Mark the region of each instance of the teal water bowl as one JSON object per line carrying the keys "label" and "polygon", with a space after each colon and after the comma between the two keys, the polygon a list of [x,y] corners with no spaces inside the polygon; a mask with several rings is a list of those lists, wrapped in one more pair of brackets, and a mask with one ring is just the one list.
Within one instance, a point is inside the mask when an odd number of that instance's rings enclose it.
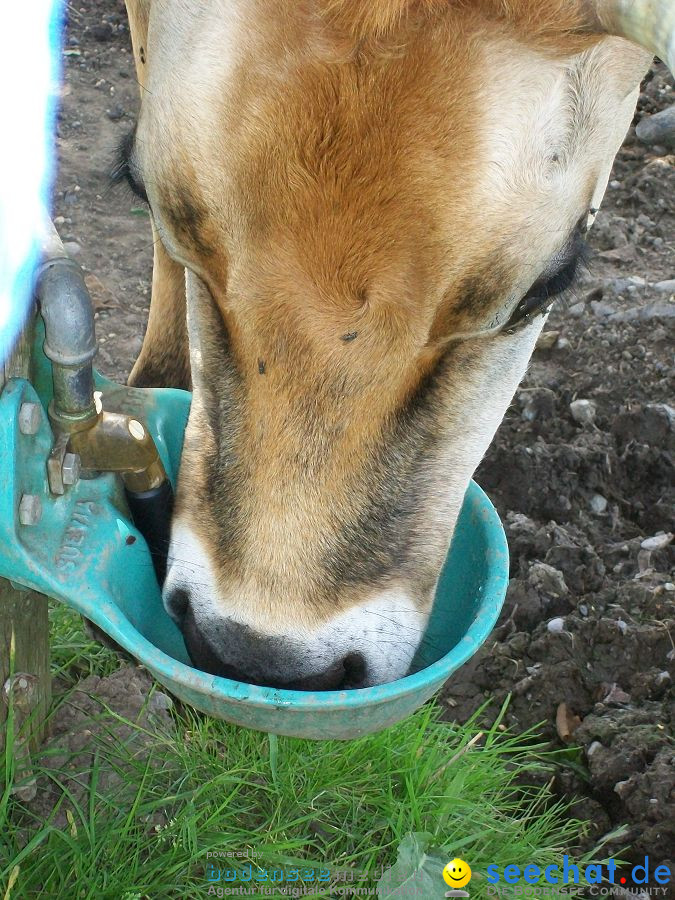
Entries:
{"label": "teal water bowl", "polygon": [[[277,734],[320,739],[350,739],[381,730],[406,717],[433,695],[481,646],[494,626],[502,606],[508,581],[508,552],[502,524],[489,499],[473,481],[469,486],[439,583],[425,638],[408,675],[394,682],[361,689],[310,692],[259,687],[208,674],[192,667],[180,632],[164,610],[147,545],[130,520],[118,480],[111,475],[80,481],[60,497],[50,495],[45,472],[52,438],[45,410],[50,397],[50,372],[38,369],[32,383],[13,378],[0,395],[0,455],[4,470],[0,485],[0,574],[24,586],[59,599],[95,623],[151,672],[168,691],[189,705],[228,722]],[[191,395],[175,390],[131,390],[96,377],[106,408],[141,416],[154,436],[169,476],[175,482]],[[18,427],[19,410],[23,402],[38,402],[43,413],[38,433],[25,436]],[[21,498],[26,492],[41,497],[41,521],[28,526],[20,524],[18,511]]]}
{"label": "teal water bowl", "polygon": [[[154,654],[140,652],[139,644],[128,648],[170,691],[191,705],[230,722],[278,734],[312,738],[351,739],[386,728],[409,715],[440,689],[450,676],[478,650],[493,629],[503,604],[508,582],[508,551],[501,522],[491,502],[478,485],[472,481],[466,494],[459,520],[438,586],[432,613],[422,646],[436,649],[418,652],[408,675],[393,682],[363,689],[323,691],[300,691],[260,687],[200,672],[175,659],[170,653],[158,654],[162,636],[154,621],[148,623],[143,639],[153,646]],[[171,622],[166,614],[158,610],[156,614]]]}

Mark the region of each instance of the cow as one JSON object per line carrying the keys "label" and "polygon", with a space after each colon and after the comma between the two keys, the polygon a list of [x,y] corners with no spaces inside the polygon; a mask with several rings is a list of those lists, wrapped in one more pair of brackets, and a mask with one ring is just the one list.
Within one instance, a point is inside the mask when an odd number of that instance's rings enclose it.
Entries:
{"label": "cow", "polygon": [[423,637],[438,578],[469,481],[520,383],[550,306],[573,282],[617,152],[632,120],[641,79],[656,52],[674,66],[675,4],[666,0],[141,0],[126,0],[141,100],[136,126],[123,143],[117,173],[149,204],[154,240],[152,296],[147,333],[129,384],[189,387],[193,392],[183,451],[163,593],[165,608],[180,627],[194,665],[213,673],[259,685],[306,690],[363,688],[403,677]]}

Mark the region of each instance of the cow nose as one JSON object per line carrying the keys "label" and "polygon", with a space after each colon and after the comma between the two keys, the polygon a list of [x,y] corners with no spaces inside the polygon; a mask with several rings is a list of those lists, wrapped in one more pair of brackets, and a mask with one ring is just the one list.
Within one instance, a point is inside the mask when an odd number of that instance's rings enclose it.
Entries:
{"label": "cow nose", "polygon": [[239,681],[290,690],[311,691],[342,690],[363,687],[365,679],[365,662],[361,654],[353,653],[346,656],[323,671],[294,679],[285,680],[280,677],[257,678],[238,666],[220,663],[218,671],[210,674],[218,674]]}
{"label": "cow nose", "polygon": [[164,604],[167,611],[170,616],[181,629],[182,629],[189,604],[189,596],[188,592],[182,589],[174,589],[164,597]]}
{"label": "cow nose", "polygon": [[166,609],[182,630],[188,653],[195,667],[210,674],[221,676],[246,683],[286,689],[311,691],[361,688],[365,685],[367,670],[365,658],[361,653],[353,652],[343,655],[328,666],[319,667],[316,672],[305,672],[306,664],[299,649],[281,637],[260,635],[247,626],[228,619],[226,628],[219,633],[217,647],[199,627],[187,591],[173,589],[164,599]]}

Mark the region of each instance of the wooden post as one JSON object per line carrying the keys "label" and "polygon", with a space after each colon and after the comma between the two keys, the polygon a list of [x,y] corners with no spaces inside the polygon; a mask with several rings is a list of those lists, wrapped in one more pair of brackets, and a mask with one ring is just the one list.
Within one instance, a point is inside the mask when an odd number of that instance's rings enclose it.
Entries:
{"label": "wooden post", "polygon": [[[35,750],[46,734],[46,719],[51,699],[48,608],[47,598],[37,593],[15,588],[8,580],[0,578],[0,749],[4,749],[6,732],[5,724],[10,696],[15,708],[15,757],[17,778],[25,777],[28,764],[27,758],[28,746]],[[29,378],[34,319],[32,314],[11,355],[4,366],[0,365],[0,392],[10,377]],[[14,639],[13,682],[8,682],[10,675],[10,651],[13,633]],[[27,678],[17,680],[21,674]]]}

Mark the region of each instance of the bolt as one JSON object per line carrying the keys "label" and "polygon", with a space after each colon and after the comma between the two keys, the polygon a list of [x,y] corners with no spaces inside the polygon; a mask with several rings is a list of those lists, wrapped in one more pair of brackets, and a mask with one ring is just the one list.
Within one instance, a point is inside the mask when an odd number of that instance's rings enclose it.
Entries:
{"label": "bolt", "polygon": [[62,467],[62,479],[64,485],[73,485],[77,483],[80,477],[81,465],[81,460],[79,454],[68,452],[64,455]]}
{"label": "bolt", "polygon": [[142,424],[136,420],[131,419],[128,424],[128,428],[131,435],[137,440],[143,440],[145,436],[145,430]]}
{"label": "bolt", "polygon": [[38,404],[33,402],[25,402],[21,404],[18,419],[20,432],[25,435],[34,435],[38,432],[41,420],[40,408]]}
{"label": "bolt", "polygon": [[36,524],[40,521],[42,514],[42,505],[39,496],[31,494],[23,494],[20,501],[19,508],[19,520],[21,524],[27,526]]}

